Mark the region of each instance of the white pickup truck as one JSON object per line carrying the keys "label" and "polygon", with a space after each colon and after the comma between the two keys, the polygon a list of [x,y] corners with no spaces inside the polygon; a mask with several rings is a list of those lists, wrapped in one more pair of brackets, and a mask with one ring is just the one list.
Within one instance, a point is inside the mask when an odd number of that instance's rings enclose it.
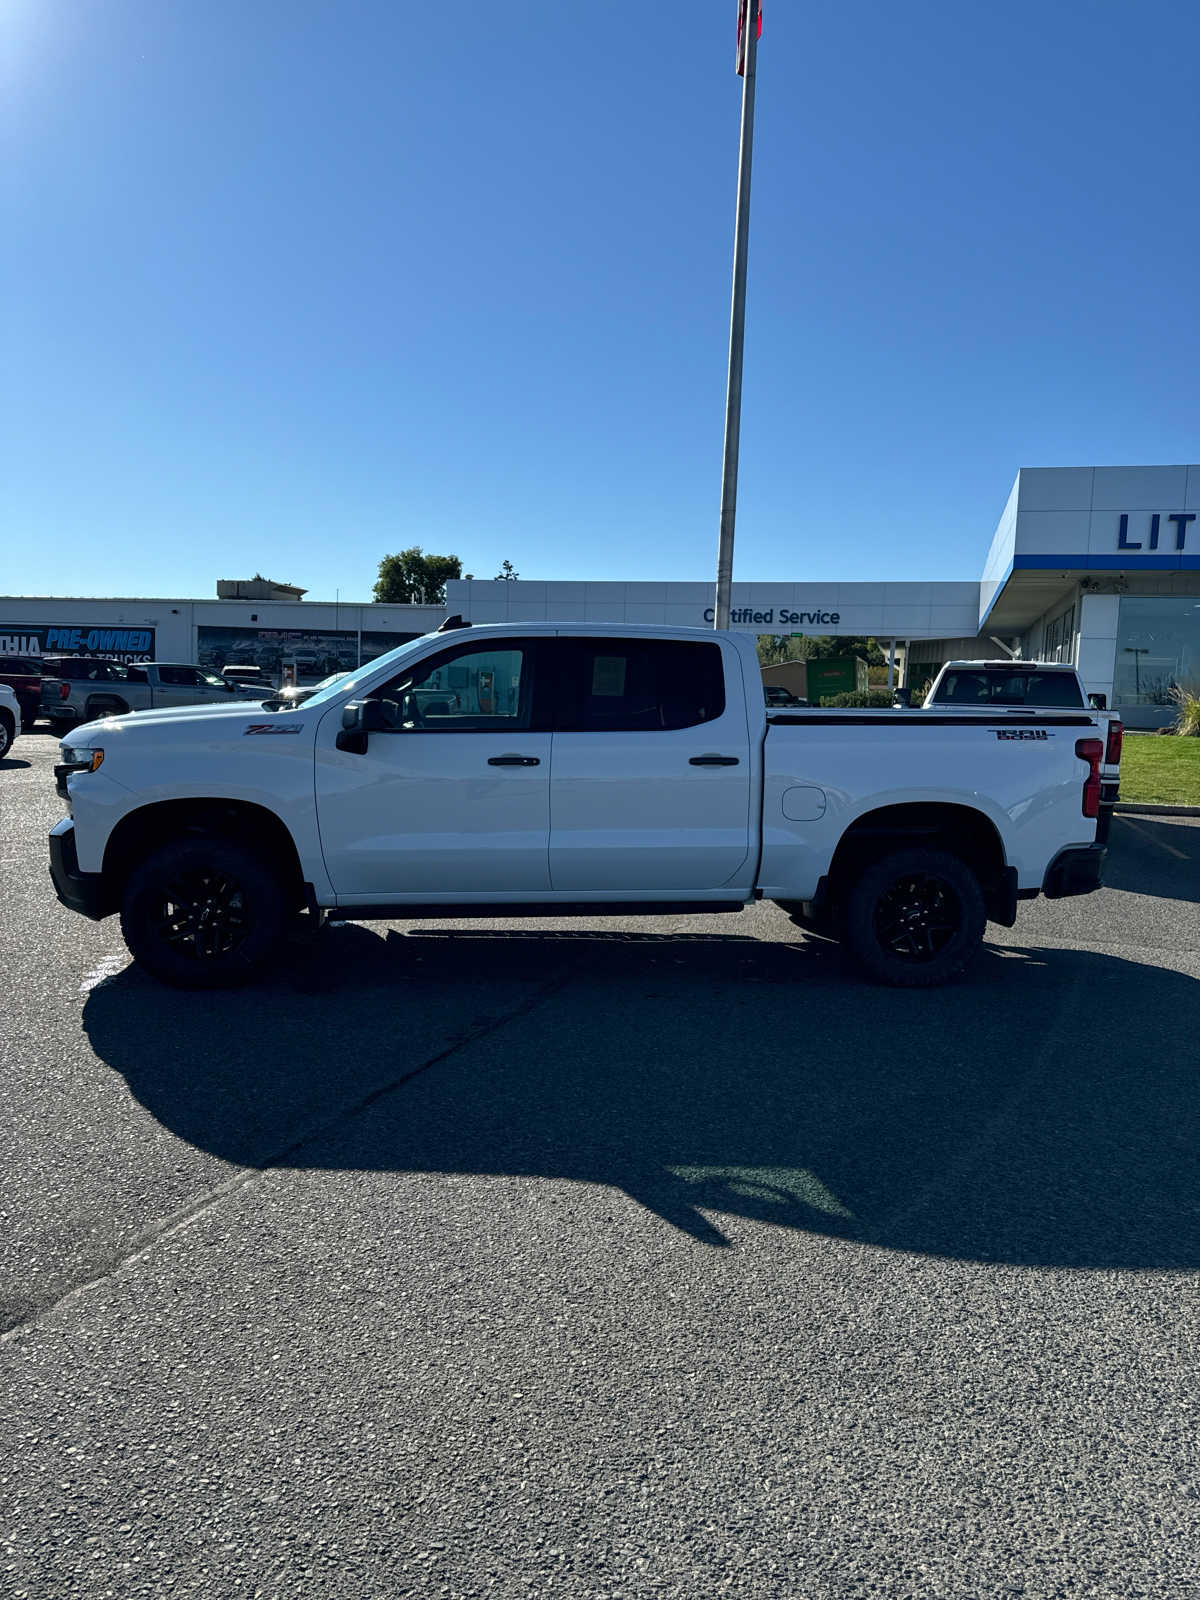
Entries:
{"label": "white pickup truck", "polygon": [[1103,696],[1089,696],[1075,667],[1067,663],[1043,662],[1009,658],[1004,660],[957,660],[944,664],[924,701],[924,711],[977,713],[983,711],[1010,714],[1074,711],[1094,705],[1104,734],[1105,750],[1101,766],[1100,840],[1107,843],[1113,811],[1118,798],[1124,728],[1118,715],[1105,709]]}
{"label": "white pickup truck", "polygon": [[990,919],[1012,926],[1020,898],[1085,893],[1098,887],[1106,848],[1097,838],[1103,733],[1088,708],[1034,716],[893,711],[767,710],[752,636],[665,628],[538,624],[462,628],[447,625],[342,678],[292,710],[273,702],[155,711],[91,723],[65,738],[56,777],[72,813],[50,833],[51,875],[62,903],[97,920],[116,911],[135,958],[164,981],[198,987],[248,980],[278,955],[292,918],[335,911],[346,920],[525,915],[736,912],[762,896],[780,902],[801,925],[842,939],[873,978],[911,987],[940,983],[965,969]]}

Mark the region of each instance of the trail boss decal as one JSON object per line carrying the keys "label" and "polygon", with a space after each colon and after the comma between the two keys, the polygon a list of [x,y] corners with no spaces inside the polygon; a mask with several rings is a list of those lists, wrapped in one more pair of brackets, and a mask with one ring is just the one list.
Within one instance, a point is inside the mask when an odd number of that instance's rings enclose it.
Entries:
{"label": "trail boss decal", "polygon": [[995,733],[998,740],[1028,740],[1043,741],[1055,736],[1043,729],[996,729]]}
{"label": "trail boss decal", "polygon": [[294,735],[302,731],[302,725],[281,725],[277,723],[255,723],[247,726],[244,730],[243,736],[254,735]]}

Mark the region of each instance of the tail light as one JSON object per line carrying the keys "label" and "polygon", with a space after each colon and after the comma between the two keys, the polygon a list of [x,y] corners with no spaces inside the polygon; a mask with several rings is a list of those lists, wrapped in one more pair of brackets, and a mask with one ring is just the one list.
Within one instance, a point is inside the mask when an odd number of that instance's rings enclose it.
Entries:
{"label": "tail light", "polygon": [[59,696],[61,700],[68,700],[70,693],[70,683],[65,681],[60,685]]}
{"label": "tail light", "polygon": [[1105,756],[1105,765],[1119,765],[1122,756],[1124,728],[1122,722],[1116,718],[1109,723]]}
{"label": "tail light", "polygon": [[1083,739],[1077,741],[1075,746],[1076,754],[1079,758],[1089,763],[1089,773],[1083,787],[1082,802],[1082,813],[1084,817],[1095,818],[1099,816],[1101,789],[1100,767],[1104,754],[1104,745],[1100,739]]}

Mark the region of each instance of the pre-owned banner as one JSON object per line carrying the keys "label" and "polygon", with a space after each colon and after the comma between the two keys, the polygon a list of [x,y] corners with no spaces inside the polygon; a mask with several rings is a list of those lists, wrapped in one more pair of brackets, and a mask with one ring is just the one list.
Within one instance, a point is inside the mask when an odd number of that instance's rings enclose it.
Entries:
{"label": "pre-owned banner", "polygon": [[88,623],[38,624],[0,622],[0,655],[36,657],[59,654],[89,655],[126,662],[154,660],[155,629],[151,627],[116,627]]}

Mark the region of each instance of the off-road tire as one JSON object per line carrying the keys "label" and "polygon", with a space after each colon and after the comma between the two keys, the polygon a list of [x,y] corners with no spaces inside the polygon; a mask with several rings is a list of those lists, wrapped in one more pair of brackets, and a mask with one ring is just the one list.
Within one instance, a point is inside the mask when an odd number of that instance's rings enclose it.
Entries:
{"label": "off-road tire", "polygon": [[961,975],[977,955],[987,921],[983,890],[971,867],[955,854],[934,848],[913,847],[896,850],[867,864],[847,890],[844,902],[844,943],[873,980],[899,987],[934,987]]}
{"label": "off-road tire", "polygon": [[124,940],[137,962],[162,981],[176,987],[202,989],[243,985],[262,975],[281,954],[288,920],[288,904],[282,877],[270,862],[238,842],[217,836],[197,836],[174,841],[153,851],[131,872],[122,897],[120,919]]}

